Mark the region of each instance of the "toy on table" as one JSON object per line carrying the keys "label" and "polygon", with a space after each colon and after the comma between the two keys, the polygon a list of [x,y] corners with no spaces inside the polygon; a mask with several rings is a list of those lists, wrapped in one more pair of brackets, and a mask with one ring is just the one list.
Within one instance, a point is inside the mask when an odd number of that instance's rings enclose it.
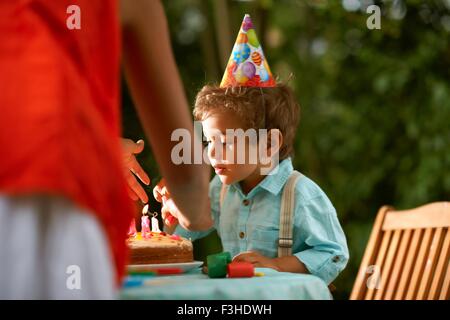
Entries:
{"label": "toy on table", "polygon": [[231,255],[229,252],[223,252],[207,256],[207,266],[203,270],[204,273],[207,273],[210,278],[224,278],[228,276],[230,278],[253,277],[254,276],[263,276],[264,274],[260,272],[255,272],[254,265],[248,262],[232,262]]}
{"label": "toy on table", "polygon": [[227,265],[232,262],[231,261],[231,256],[229,252],[221,252],[223,253],[219,253],[207,256],[207,273],[210,278],[221,278],[226,277],[227,273]]}

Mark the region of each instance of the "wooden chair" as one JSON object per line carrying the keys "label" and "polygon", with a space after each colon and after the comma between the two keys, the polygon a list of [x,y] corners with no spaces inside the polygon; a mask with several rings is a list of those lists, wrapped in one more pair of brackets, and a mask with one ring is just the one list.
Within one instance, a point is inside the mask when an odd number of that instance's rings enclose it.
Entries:
{"label": "wooden chair", "polygon": [[450,300],[450,294],[450,202],[435,202],[411,210],[395,211],[393,207],[383,206],[378,213],[360,267],[350,298],[352,300]]}

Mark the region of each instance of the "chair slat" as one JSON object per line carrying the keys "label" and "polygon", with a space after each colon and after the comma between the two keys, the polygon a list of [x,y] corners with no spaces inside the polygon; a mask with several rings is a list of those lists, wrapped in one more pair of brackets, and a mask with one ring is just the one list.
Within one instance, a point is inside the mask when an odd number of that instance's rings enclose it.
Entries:
{"label": "chair slat", "polygon": [[[381,244],[374,266],[379,268],[379,270],[383,270],[383,266],[385,258],[387,254],[387,250],[389,246],[390,238],[391,240],[392,231],[388,230],[388,231],[384,232]],[[372,300],[374,295],[374,290],[377,288],[369,287],[366,292],[365,299],[366,300]],[[379,276],[379,274],[374,274],[375,277]]]}
{"label": "chair slat", "polygon": [[423,274],[416,299],[418,300],[422,300],[426,298],[429,289],[431,285],[432,279],[432,275],[434,271],[437,261],[437,254],[440,250],[440,247],[442,243],[442,236],[443,228],[437,228],[434,233],[433,237],[425,264],[425,268]]}
{"label": "chair slat", "polygon": [[417,255],[422,234],[422,228],[414,230],[410,246],[408,252],[406,256],[406,260],[404,265],[400,280],[394,299],[397,300],[401,300],[404,298],[406,289],[409,282],[411,278],[412,273],[412,269],[415,259]]}
{"label": "chair slat", "polygon": [[439,300],[449,300],[450,298],[450,262],[447,262],[447,268],[440,295],[439,296]]}
{"label": "chair slat", "polygon": [[395,261],[388,285],[385,293],[384,300],[391,300],[394,295],[396,287],[400,281],[401,269],[404,265],[406,258],[406,254],[409,247],[412,231],[413,230],[409,229],[404,231],[400,241],[400,245],[396,256]]}
{"label": "chair slat", "polygon": [[376,217],[366,248],[364,255],[361,262],[360,266],[350,297],[351,300],[363,299],[365,295],[367,288],[366,282],[367,276],[367,268],[369,265],[373,265],[379,250],[381,244],[382,236],[381,228],[383,223],[386,212],[394,208],[387,206],[383,206],[379,211]]}
{"label": "chair slat", "polygon": [[429,300],[439,299],[439,292],[441,289],[443,284],[445,273],[445,268],[448,264],[450,259],[450,228],[446,228],[445,237],[442,246],[442,251],[439,257],[438,263],[437,263],[434,277],[431,286],[428,296]]}
{"label": "chair slat", "polygon": [[375,299],[394,300],[431,299],[450,299],[450,202],[436,202],[412,209],[397,211],[393,207],[383,206],[378,212],[360,267],[350,298],[370,300]]}
{"label": "chair slat", "polygon": [[379,289],[375,292],[375,300],[379,300],[383,298],[383,294],[385,293],[386,289],[386,285],[390,280],[391,271],[393,263],[396,253],[402,230],[395,230],[392,239],[388,248],[388,251],[386,259],[381,270],[381,281]]}
{"label": "chair slat", "polygon": [[415,265],[414,264],[413,272],[409,286],[407,291],[406,300],[411,300],[415,299],[417,291],[421,276],[423,274],[423,270],[425,265],[425,257],[428,252],[433,229],[427,228],[425,231],[423,239],[420,245],[419,253],[418,254]]}

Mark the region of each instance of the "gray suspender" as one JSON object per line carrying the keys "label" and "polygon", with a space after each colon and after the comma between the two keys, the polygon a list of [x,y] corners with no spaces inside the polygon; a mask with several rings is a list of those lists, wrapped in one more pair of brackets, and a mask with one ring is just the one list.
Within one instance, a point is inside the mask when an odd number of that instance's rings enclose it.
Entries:
{"label": "gray suspender", "polygon": [[293,217],[295,210],[295,187],[298,180],[301,176],[299,172],[294,170],[290,176],[284,187],[281,201],[280,216],[280,223],[278,245],[278,257],[288,256],[292,255],[293,236]]}
{"label": "gray suspender", "polygon": [[[280,223],[278,245],[278,257],[288,256],[292,255],[292,251],[293,239],[292,235],[293,233],[293,217],[295,210],[295,187],[298,180],[301,176],[299,172],[294,170],[291,174],[286,183],[284,187],[281,202],[280,215]],[[229,187],[223,184],[220,192],[219,203],[221,208],[226,194]]]}

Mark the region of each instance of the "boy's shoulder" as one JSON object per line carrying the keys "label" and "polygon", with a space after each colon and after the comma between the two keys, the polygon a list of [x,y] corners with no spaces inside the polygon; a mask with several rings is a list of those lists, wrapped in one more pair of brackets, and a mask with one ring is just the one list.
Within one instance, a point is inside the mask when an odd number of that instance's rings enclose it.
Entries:
{"label": "boy's shoulder", "polygon": [[308,177],[301,172],[301,176],[297,182],[295,187],[295,191],[296,201],[298,201],[299,205],[307,205],[315,201],[323,202],[324,205],[328,205],[334,207],[326,194],[318,184]]}

